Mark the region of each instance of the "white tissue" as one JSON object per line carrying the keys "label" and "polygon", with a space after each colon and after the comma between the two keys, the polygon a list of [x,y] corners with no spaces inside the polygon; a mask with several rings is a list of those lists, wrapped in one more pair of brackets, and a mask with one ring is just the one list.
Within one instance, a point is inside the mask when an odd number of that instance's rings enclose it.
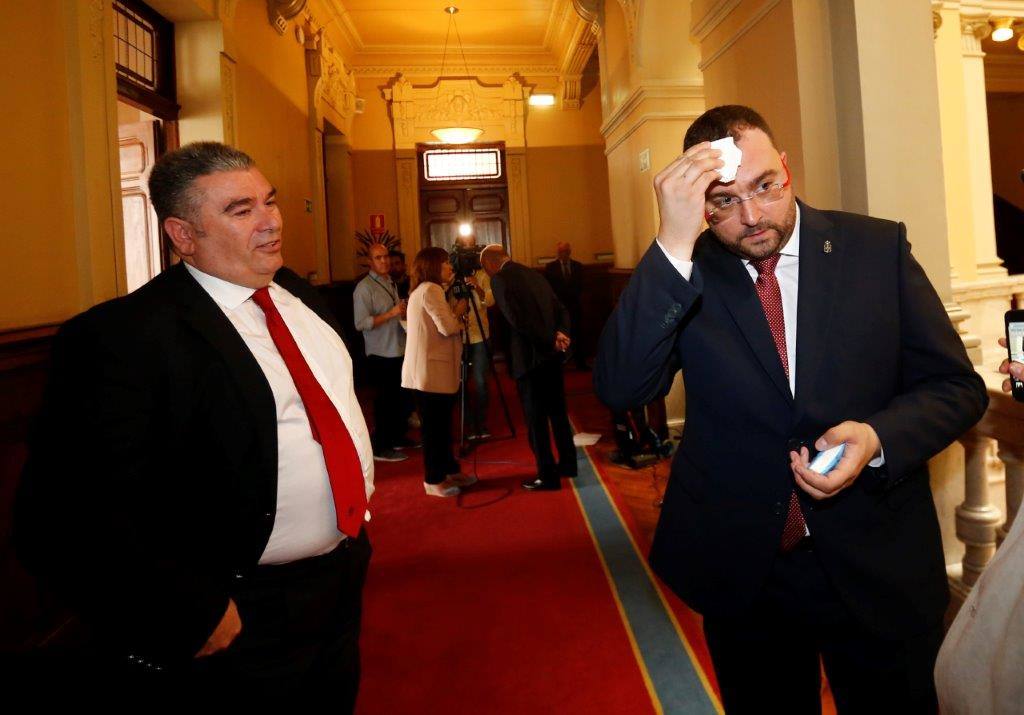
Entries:
{"label": "white tissue", "polygon": [[737,171],[742,161],[742,151],[736,146],[733,138],[729,136],[724,138],[711,142],[711,147],[719,150],[723,153],[720,158],[724,162],[724,166],[718,170],[721,176],[720,181],[723,183],[728,183],[735,180]]}

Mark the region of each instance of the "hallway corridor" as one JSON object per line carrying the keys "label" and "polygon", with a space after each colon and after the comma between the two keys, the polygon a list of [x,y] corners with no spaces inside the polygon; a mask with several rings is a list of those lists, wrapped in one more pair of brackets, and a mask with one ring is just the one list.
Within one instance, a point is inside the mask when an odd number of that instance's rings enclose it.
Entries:
{"label": "hallway corridor", "polygon": [[[592,460],[606,445],[577,449],[579,476],[557,492],[527,493],[518,484],[533,466],[523,431],[516,439],[495,440],[480,446],[475,456],[480,483],[453,501],[424,496],[419,455],[399,464],[378,464],[371,530],[375,551],[364,596],[363,677],[359,713],[709,713],[720,712],[697,616],[656,584],[645,563],[646,537],[635,526],[635,517],[607,475],[601,475]],[[578,431],[608,431],[608,420],[591,393],[589,374],[570,371],[566,376],[572,418]],[[511,395],[513,417],[521,419],[521,409]],[[462,464],[468,473],[473,467],[472,456]]]}

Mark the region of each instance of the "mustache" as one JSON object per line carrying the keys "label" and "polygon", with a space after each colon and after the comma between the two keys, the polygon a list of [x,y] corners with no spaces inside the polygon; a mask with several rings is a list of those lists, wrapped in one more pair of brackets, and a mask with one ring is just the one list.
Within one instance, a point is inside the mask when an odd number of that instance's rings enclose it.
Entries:
{"label": "mustache", "polygon": [[774,229],[781,236],[785,235],[781,226],[773,222],[766,220],[762,220],[755,226],[745,230],[741,238],[745,238],[769,229]]}

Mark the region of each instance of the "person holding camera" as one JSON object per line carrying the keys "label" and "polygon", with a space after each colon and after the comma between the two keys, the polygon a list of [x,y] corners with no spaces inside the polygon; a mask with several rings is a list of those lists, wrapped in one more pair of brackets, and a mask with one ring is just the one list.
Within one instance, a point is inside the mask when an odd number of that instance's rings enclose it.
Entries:
{"label": "person holding camera", "polygon": [[470,287],[469,298],[473,302],[466,318],[466,327],[469,370],[475,392],[475,400],[471,400],[471,430],[470,439],[483,439],[490,436],[487,424],[489,397],[487,381],[487,371],[489,367],[488,343],[490,332],[487,309],[495,304],[489,277],[479,263],[479,249],[474,235],[457,237],[455,252],[465,256],[466,271],[465,284]]}
{"label": "person holding camera", "polygon": [[429,496],[450,497],[460,494],[460,489],[477,482],[477,478],[460,473],[460,466],[453,453],[452,417],[458,389],[462,344],[463,319],[468,310],[467,300],[458,300],[452,309],[446,300],[444,286],[451,282],[454,274],[446,251],[438,247],[427,247],[418,253],[413,263],[412,286],[407,309],[407,340],[402,372],[402,386],[414,391],[421,420],[424,456],[424,489]]}

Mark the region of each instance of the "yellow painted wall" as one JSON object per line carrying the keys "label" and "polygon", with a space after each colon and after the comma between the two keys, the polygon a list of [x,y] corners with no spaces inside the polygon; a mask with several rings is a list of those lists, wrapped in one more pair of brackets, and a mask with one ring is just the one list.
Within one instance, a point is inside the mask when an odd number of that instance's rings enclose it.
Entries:
{"label": "yellow painted wall", "polygon": [[[11,11],[6,19],[4,41],[0,43],[0,64],[8,69],[0,89],[0,99],[5,109],[0,114],[0,133],[7,139],[5,150],[0,153],[0,212],[4,217],[0,231],[0,330],[60,321],[77,313],[79,292],[77,258],[71,202],[70,148],[68,102],[64,89],[67,77],[64,52],[54,50],[65,42],[58,0],[15,3],[23,7]],[[13,71],[18,68],[32,67],[32,72]]]}
{"label": "yellow painted wall", "polygon": [[393,234],[398,235],[397,189],[394,152],[390,150],[360,151],[351,151],[354,216],[353,224],[356,231],[367,231],[369,227],[369,218],[371,214],[383,213],[385,217],[385,226]]}
{"label": "yellow painted wall", "polygon": [[601,69],[602,75],[602,103],[606,116],[626,99],[634,89],[629,45],[623,12],[618,2],[605,2],[605,21],[602,36],[602,44],[603,52]]}
{"label": "yellow painted wall", "polygon": [[1020,178],[1020,173],[1024,168],[1024,94],[988,94],[988,109],[990,152],[994,193],[1008,200],[1024,211],[1024,183]]}
{"label": "yellow painted wall", "polygon": [[531,148],[527,150],[527,165],[532,255],[536,257],[555,257],[555,242],[568,241],[572,244],[574,257],[585,264],[595,262],[595,253],[612,252],[611,229],[607,164],[601,147],[586,147],[559,147]]}
{"label": "yellow painted wall", "polygon": [[[764,116],[775,134],[776,146],[787,153],[796,194],[803,196],[805,174],[799,110],[799,91],[792,0],[783,0],[758,22],[755,27],[741,36],[704,70],[704,83],[707,107],[737,103],[751,106]],[[709,58],[740,30],[758,8],[759,3],[743,3],[702,42],[703,57]],[[770,52],[766,52],[765,38],[771,38]]]}
{"label": "yellow painted wall", "polygon": [[224,42],[236,61],[237,146],[251,155],[270,182],[277,187],[285,228],[283,253],[286,265],[304,276],[317,269],[312,214],[305,211],[305,199],[312,199],[307,96],[304,47],[296,42],[291,31],[281,36],[269,25],[263,3],[241,2],[237,7],[235,19]]}

